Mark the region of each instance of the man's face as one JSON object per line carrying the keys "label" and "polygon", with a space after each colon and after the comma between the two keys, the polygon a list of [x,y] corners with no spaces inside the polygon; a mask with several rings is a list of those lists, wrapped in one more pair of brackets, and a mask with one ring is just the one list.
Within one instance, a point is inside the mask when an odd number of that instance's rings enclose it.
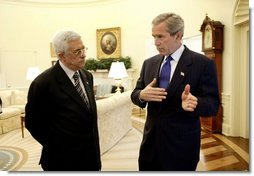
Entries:
{"label": "man's face", "polygon": [[179,38],[179,33],[178,31],[175,35],[171,36],[169,32],[166,31],[166,24],[163,22],[157,25],[154,25],[152,29],[152,35],[154,38],[155,45],[157,49],[161,55],[169,55],[173,53],[179,47],[181,43],[181,38]]}
{"label": "man's face", "polygon": [[68,41],[69,47],[65,53],[63,53],[61,61],[69,68],[74,71],[76,71],[84,67],[85,63],[85,59],[86,55],[85,47],[81,39],[77,39],[79,40],[73,40],[69,42]]}

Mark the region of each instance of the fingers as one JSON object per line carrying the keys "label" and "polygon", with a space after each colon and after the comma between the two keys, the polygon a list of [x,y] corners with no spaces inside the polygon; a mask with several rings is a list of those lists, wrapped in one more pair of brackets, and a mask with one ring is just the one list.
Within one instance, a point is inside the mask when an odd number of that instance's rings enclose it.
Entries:
{"label": "fingers", "polygon": [[198,101],[190,101],[188,102],[182,102],[182,108],[186,111],[193,112],[196,108],[198,103],[196,102]]}
{"label": "fingers", "polygon": [[[146,88],[149,90],[154,91],[149,93],[161,94],[161,93],[165,95],[166,95],[165,89],[164,88],[156,87],[155,88],[156,84],[157,81],[155,77],[152,82],[148,84]],[[153,87],[152,89],[150,88]]]}
{"label": "fingers", "polygon": [[193,112],[195,109],[195,107],[193,107],[187,106],[185,109],[185,111]]}
{"label": "fingers", "polygon": [[190,104],[185,107],[187,108],[183,108],[187,111],[193,112],[195,110],[196,106],[197,105],[192,104]]}
{"label": "fingers", "polygon": [[194,111],[198,104],[198,99],[194,96],[190,94],[190,96],[186,101],[187,106],[186,106],[188,111]]}
{"label": "fingers", "polygon": [[167,93],[164,88],[156,88],[158,87],[150,89],[151,92],[149,93],[152,93],[156,95],[167,95]]}
{"label": "fingers", "polygon": [[147,100],[148,101],[155,101],[160,102],[164,99],[166,99],[167,91],[166,93],[165,89],[161,88],[157,88],[151,87],[149,88],[147,88],[143,93],[143,98]]}
{"label": "fingers", "polygon": [[186,111],[188,111],[193,112],[197,106],[198,102],[198,101],[197,97],[193,96],[190,92],[190,86],[191,85],[187,84],[184,89],[184,90],[182,94],[182,108]]}
{"label": "fingers", "polygon": [[186,107],[194,110],[196,108],[197,104],[198,104],[196,100],[191,100],[187,102],[186,103]]}
{"label": "fingers", "polygon": [[190,92],[190,85],[188,83],[185,87],[184,92],[185,95],[188,95]]}
{"label": "fingers", "polygon": [[149,101],[162,102],[164,98],[165,99],[167,98],[164,96],[152,96],[154,97],[150,97]]}
{"label": "fingers", "polygon": [[148,84],[140,93],[139,98],[146,101],[153,101],[160,102],[164,99],[166,99],[166,98],[167,93],[164,88],[154,87],[156,86],[156,82],[157,82],[155,78],[154,77],[153,81]]}
{"label": "fingers", "polygon": [[152,82],[147,85],[150,87],[154,87],[156,84],[156,78],[154,78]]}
{"label": "fingers", "polygon": [[182,97],[181,95],[182,101],[185,101],[188,97],[188,96],[190,93],[190,86],[188,83],[185,87],[183,92],[182,93]]}

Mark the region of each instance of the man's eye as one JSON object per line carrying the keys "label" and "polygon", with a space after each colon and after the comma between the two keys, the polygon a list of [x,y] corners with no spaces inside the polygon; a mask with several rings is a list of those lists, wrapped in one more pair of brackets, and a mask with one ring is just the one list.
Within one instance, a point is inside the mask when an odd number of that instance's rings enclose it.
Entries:
{"label": "man's eye", "polygon": [[77,55],[81,53],[81,50],[77,50],[75,53],[76,55],[77,53]]}
{"label": "man's eye", "polygon": [[158,39],[161,40],[164,38],[162,35],[158,35],[153,37],[155,38],[153,39],[157,39],[158,41]]}

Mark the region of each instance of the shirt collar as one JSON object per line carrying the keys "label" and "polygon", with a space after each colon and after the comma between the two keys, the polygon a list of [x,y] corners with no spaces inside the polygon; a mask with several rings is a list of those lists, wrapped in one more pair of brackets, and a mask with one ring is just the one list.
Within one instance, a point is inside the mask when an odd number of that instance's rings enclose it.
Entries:
{"label": "shirt collar", "polygon": [[74,74],[76,72],[72,70],[67,67],[59,60],[59,63],[62,68],[69,78],[72,79],[72,78]]}
{"label": "shirt collar", "polygon": [[[185,49],[183,44],[181,44],[181,45],[175,52],[171,54],[171,58],[172,57],[174,61],[178,62],[184,50]],[[164,59],[165,60],[168,56],[165,56]]]}

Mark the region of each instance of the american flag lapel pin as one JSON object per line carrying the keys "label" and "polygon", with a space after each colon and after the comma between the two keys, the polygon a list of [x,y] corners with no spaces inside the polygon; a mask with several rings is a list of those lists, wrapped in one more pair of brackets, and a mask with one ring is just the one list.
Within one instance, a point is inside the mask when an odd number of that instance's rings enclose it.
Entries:
{"label": "american flag lapel pin", "polygon": [[180,74],[181,76],[185,76],[185,75],[182,71]]}

